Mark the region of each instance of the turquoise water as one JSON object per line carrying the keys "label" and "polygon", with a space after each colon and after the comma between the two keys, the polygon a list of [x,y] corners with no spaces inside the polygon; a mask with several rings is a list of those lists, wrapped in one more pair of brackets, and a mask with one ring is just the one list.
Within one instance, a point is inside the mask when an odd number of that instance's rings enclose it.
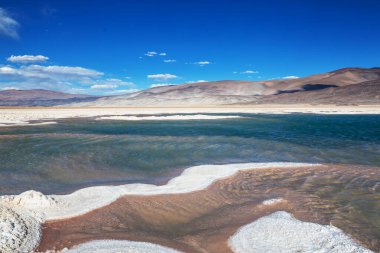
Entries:
{"label": "turquoise water", "polygon": [[130,183],[135,182],[161,183],[178,174],[181,169],[194,165],[245,162],[268,162],[279,161],[356,164],[380,166],[380,116],[372,115],[255,115],[241,114],[247,118],[218,120],[166,121],[99,121],[92,119],[78,119],[62,120],[56,125],[35,126],[0,128],[0,194],[12,194],[31,189],[39,190],[45,193],[65,193],[89,185]]}

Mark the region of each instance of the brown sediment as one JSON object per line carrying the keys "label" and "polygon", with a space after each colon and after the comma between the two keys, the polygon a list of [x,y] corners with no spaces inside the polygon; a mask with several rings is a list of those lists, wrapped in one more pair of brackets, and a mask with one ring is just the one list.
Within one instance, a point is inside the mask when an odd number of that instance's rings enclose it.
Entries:
{"label": "brown sediment", "polygon": [[[38,250],[42,251],[54,249],[58,250],[92,240],[111,239],[130,240],[152,242],[187,252],[231,252],[227,243],[228,238],[235,233],[238,228],[259,218],[275,211],[284,210],[292,213],[301,220],[335,225],[367,247],[376,251],[380,250],[380,216],[380,168],[348,165],[329,165],[318,167],[258,169],[239,173],[232,177],[215,182],[205,190],[183,194],[172,194],[153,196],[125,196],[105,207],[95,210],[84,215],[65,220],[51,221],[43,224],[42,239]],[[286,200],[272,205],[262,205],[261,201],[280,197]]]}

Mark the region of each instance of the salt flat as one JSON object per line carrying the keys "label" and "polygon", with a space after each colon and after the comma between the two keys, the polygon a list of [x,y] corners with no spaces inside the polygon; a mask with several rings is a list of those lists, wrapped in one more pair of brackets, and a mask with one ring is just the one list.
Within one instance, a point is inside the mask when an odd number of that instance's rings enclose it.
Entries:
{"label": "salt flat", "polygon": [[[255,106],[230,106],[226,107],[220,106],[214,106],[206,107],[202,106],[186,107],[125,107],[79,108],[50,107],[26,108],[0,108],[0,126],[24,125],[40,123],[34,121],[48,121],[51,123],[58,119],[71,118],[130,115],[144,115],[173,114],[179,116],[182,114],[219,113],[232,113],[275,114],[300,113],[325,114],[380,114],[380,105],[345,106],[325,105],[312,106],[310,105],[259,105]],[[165,116],[161,119],[165,120]]]}

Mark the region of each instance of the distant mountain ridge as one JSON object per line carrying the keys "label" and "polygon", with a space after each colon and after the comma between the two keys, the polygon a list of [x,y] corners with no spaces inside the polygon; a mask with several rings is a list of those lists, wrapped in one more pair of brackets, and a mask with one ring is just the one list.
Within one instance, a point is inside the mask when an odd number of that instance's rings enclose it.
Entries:
{"label": "distant mountain ridge", "polygon": [[[329,72],[310,76],[302,78],[259,81],[242,81],[230,80],[210,82],[190,83],[179,85],[173,85],[157,87],[137,92],[131,94],[100,98],[92,102],[75,104],[75,106],[182,106],[248,104],[279,103],[305,103],[309,104],[318,103],[327,103],[331,104],[340,103],[359,103],[369,104],[380,103],[376,96],[379,95],[380,89],[376,82],[371,86],[372,94],[360,92],[369,85],[362,85],[356,86],[356,92],[348,96],[347,92],[342,91],[355,89],[350,86],[370,81],[380,80],[380,68],[345,68]],[[318,97],[310,96],[306,96],[306,94],[318,94]],[[352,101],[344,101],[346,97]],[[354,96],[359,96],[360,93],[360,99]],[[347,86],[351,87],[344,89]],[[331,91],[338,91],[335,93]]]}
{"label": "distant mountain ridge", "polygon": [[6,90],[0,91],[0,106],[50,106],[61,105],[78,102],[86,102],[93,101],[99,98],[94,96],[79,94],[71,94],[43,89],[23,90],[10,89]]}
{"label": "distant mountain ridge", "polygon": [[85,95],[78,95],[42,90],[18,91],[14,90],[0,91],[0,106],[62,106],[95,107],[148,106],[197,106],[265,104],[380,104],[380,68],[345,68],[329,72],[293,79],[284,79],[261,81],[244,81],[232,80],[192,83],[156,87],[124,95],[101,97],[96,97]]}

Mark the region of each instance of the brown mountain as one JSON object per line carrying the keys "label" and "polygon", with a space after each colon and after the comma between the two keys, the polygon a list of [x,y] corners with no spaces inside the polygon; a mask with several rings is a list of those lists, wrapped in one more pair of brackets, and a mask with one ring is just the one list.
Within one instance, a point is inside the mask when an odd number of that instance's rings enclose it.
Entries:
{"label": "brown mountain", "polygon": [[60,105],[77,102],[87,102],[96,100],[99,97],[95,97],[88,95],[70,94],[66,93],[47,90],[40,89],[26,90],[17,90],[13,89],[9,90],[0,91],[0,106],[47,106]]}
{"label": "brown mountain", "polygon": [[[380,80],[380,68],[347,68],[329,72],[310,76],[302,78],[249,82],[251,81],[225,81],[190,83],[186,84],[157,87],[126,95],[99,98],[95,101],[84,103],[76,103],[75,106],[174,106],[217,105],[240,104],[269,103],[303,103],[314,104],[312,103],[347,104],[358,103],[367,104],[380,103],[377,95],[380,89],[378,82],[367,82]],[[366,91],[370,88],[371,92]]]}
{"label": "brown mountain", "polygon": [[372,80],[374,81],[369,81],[337,87],[332,87],[319,90],[303,91],[266,96],[259,100],[257,103],[266,104],[326,104],[349,105],[372,104],[380,104],[380,80]]}
{"label": "brown mountain", "polygon": [[103,106],[107,107],[122,106],[195,106],[245,104],[349,104],[380,104],[380,68],[346,68],[338,70],[309,76],[303,78],[260,81],[239,81],[233,80],[209,82],[190,83],[179,85],[171,85],[152,88],[130,94],[105,97],[96,97],[85,95],[77,95],[45,90],[12,90],[0,91],[0,106]]}

